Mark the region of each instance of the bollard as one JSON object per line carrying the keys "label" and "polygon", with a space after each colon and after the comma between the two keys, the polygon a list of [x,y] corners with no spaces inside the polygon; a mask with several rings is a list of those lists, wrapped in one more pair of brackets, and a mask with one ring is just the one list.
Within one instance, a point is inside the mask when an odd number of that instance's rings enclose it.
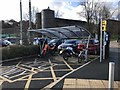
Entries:
{"label": "bollard", "polygon": [[109,65],[109,85],[108,86],[109,90],[113,90],[114,86],[114,71],[115,63],[114,62],[110,62]]}

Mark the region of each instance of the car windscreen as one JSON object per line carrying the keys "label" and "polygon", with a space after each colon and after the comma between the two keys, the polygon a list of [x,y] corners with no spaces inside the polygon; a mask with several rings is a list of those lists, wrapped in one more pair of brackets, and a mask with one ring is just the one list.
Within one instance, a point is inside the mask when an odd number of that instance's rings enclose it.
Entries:
{"label": "car windscreen", "polygon": [[[94,44],[94,40],[89,40],[89,44]],[[86,39],[84,43],[87,44],[88,43],[88,39],[87,41]]]}
{"label": "car windscreen", "polygon": [[72,44],[76,43],[76,40],[68,40],[64,42],[67,44]]}
{"label": "car windscreen", "polygon": [[89,44],[94,44],[94,40],[89,40]]}
{"label": "car windscreen", "polygon": [[50,43],[54,43],[58,41],[58,39],[54,39],[49,42]]}

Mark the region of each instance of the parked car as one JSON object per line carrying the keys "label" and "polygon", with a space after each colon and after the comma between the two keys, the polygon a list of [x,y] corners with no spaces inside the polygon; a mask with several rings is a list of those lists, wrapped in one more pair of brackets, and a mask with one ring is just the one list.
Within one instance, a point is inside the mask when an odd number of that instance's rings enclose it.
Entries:
{"label": "parked car", "polygon": [[62,51],[60,50],[65,49],[68,47],[72,47],[74,52],[77,52],[77,46],[80,42],[80,40],[76,39],[71,39],[67,40],[63,43],[58,46],[58,51]]}
{"label": "parked car", "polygon": [[13,44],[18,44],[19,42],[19,38],[17,37],[8,37],[4,39],[7,40]]}
{"label": "parked car", "polygon": [[33,39],[33,45],[39,45],[41,43],[42,45],[45,40],[45,38],[41,38],[37,37]]}
{"label": "parked car", "polygon": [[53,39],[49,41],[48,45],[51,47],[55,47],[54,50],[57,50],[57,47],[64,42],[65,39],[63,38],[59,39]]}
{"label": "parked car", "polygon": [[6,40],[0,39],[0,46],[4,46],[2,47],[12,45],[12,43],[10,41]]}
{"label": "parked car", "polygon": [[[89,40],[88,48],[88,52],[91,53],[95,54],[99,54],[100,47],[99,44],[98,40],[92,39]],[[78,52],[79,52],[85,48],[86,48],[86,45],[88,41],[87,39],[85,40],[81,42],[83,43],[79,43],[77,48]]]}

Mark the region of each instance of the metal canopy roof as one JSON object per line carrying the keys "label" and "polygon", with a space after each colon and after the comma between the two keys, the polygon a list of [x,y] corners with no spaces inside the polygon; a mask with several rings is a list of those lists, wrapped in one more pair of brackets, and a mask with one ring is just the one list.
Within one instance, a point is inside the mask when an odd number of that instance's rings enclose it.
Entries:
{"label": "metal canopy roof", "polygon": [[34,32],[39,33],[48,37],[49,38],[85,38],[89,36],[90,35],[92,34],[87,30],[84,28],[80,26],[66,26],[68,27],[64,27],[52,28],[38,29],[27,30],[30,32]]}

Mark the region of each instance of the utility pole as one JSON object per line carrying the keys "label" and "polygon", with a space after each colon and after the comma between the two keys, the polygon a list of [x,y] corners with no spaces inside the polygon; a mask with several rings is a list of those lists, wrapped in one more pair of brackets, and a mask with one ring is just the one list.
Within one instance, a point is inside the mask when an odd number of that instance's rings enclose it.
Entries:
{"label": "utility pole", "polygon": [[23,42],[22,37],[23,39],[22,32],[22,26],[23,28],[22,21],[22,1],[20,0],[20,45],[23,45]]}
{"label": "utility pole", "polygon": [[102,62],[102,15],[100,18],[100,62]]}
{"label": "utility pole", "polygon": [[[31,14],[31,0],[29,0],[29,26],[28,30],[32,29],[31,20],[32,15]],[[28,36],[27,34],[28,38],[28,42],[30,45],[30,32],[29,31],[27,32]]]}
{"label": "utility pole", "polygon": [[32,28],[31,23],[31,16],[32,18],[31,11],[31,0],[29,0],[29,30]]}

